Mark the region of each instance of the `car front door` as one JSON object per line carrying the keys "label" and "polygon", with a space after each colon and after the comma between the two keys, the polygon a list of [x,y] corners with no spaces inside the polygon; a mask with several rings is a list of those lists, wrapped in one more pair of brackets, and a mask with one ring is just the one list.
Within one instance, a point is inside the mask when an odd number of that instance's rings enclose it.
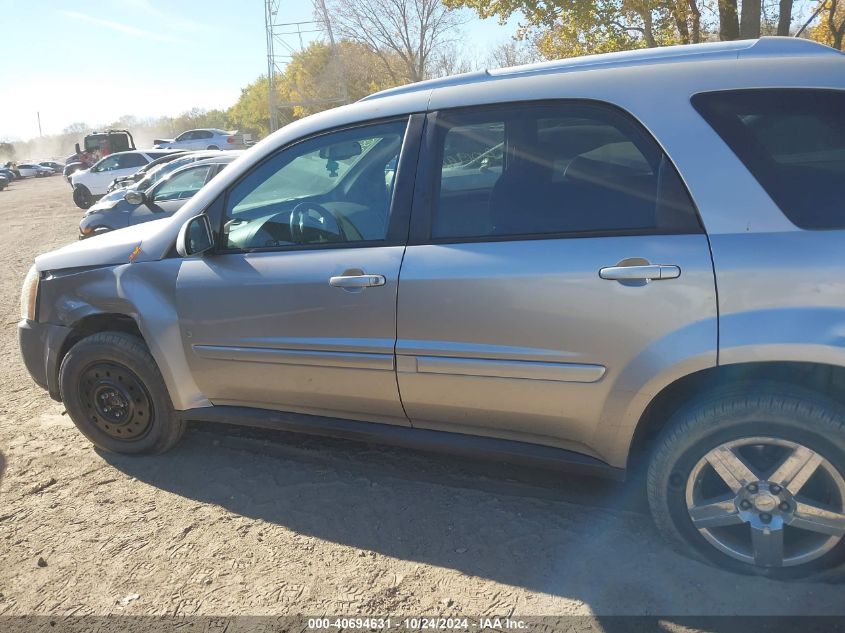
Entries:
{"label": "car front door", "polygon": [[[406,240],[418,143],[422,120],[418,115],[335,131],[308,138],[282,149],[246,172],[208,212],[220,228],[216,253],[183,261],[178,275],[176,296],[184,343],[194,380],[211,403],[257,407],[407,425],[396,385],[394,355],[398,277]],[[387,178],[385,167],[398,157],[400,166],[396,177]]]}
{"label": "car front door", "polygon": [[411,237],[401,270],[397,332],[398,384],[405,409],[413,426],[521,440],[601,455],[594,437],[608,399],[678,354],[706,349],[707,361],[716,364],[716,294],[708,243],[690,199],[674,167],[647,132],[626,114],[603,104],[561,102],[432,113],[420,170]]}

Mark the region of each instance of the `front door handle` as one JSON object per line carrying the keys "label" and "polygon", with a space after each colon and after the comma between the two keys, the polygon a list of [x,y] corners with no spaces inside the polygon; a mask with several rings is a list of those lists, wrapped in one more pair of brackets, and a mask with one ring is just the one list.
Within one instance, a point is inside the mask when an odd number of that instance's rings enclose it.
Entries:
{"label": "front door handle", "polygon": [[334,287],[350,289],[382,286],[387,282],[384,275],[374,274],[362,274],[358,275],[348,275],[334,276],[329,279],[329,284]]}
{"label": "front door handle", "polygon": [[678,278],[681,272],[679,267],[675,265],[633,265],[631,266],[619,266],[607,267],[600,269],[599,275],[602,279],[622,281],[643,281],[669,279]]}

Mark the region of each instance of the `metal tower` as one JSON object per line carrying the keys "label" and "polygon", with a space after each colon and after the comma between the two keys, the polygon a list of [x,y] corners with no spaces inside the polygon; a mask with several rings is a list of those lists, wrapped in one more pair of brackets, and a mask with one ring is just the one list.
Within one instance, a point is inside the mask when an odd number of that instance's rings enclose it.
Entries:
{"label": "metal tower", "polygon": [[[315,12],[319,12],[322,21],[278,22],[282,0],[265,0],[265,20],[267,59],[268,93],[270,120],[270,133],[280,128],[280,106],[312,105],[318,103],[347,103],[347,88],[344,74],[340,70],[340,59],[332,30],[328,12],[324,0],[313,0]],[[278,103],[276,87],[276,78],[283,73],[295,54],[303,51],[307,44],[316,39],[321,39],[324,35],[332,48],[332,59],[333,79],[338,85],[338,96],[328,99],[286,103],[282,104]]]}

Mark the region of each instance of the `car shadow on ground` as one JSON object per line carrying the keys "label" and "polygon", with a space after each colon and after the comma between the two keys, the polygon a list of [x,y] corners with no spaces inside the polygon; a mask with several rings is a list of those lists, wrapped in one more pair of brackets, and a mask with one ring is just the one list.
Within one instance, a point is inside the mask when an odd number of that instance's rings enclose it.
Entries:
{"label": "car shadow on ground", "polygon": [[[579,599],[596,614],[812,613],[814,608],[800,594],[790,603],[790,592],[811,593],[804,584],[792,585],[727,573],[683,557],[669,549],[653,528],[640,484],[620,483],[498,463],[484,462],[324,438],[314,438],[269,431],[203,425],[190,429],[180,446],[166,455],[138,459],[103,453],[102,457],[124,472],[153,486],[205,503],[217,504],[237,514],[283,526],[302,534],[400,559],[455,569],[466,574],[553,595]],[[758,610],[751,597],[766,587],[779,592],[781,601],[765,601]],[[725,592],[726,582],[735,590]]]}

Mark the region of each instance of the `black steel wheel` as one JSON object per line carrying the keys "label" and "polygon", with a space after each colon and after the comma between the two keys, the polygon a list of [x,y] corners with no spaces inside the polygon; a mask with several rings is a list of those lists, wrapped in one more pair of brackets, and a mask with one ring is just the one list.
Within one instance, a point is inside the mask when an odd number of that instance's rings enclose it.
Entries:
{"label": "black steel wheel", "polygon": [[88,188],[82,185],[77,185],[73,190],[73,201],[80,209],[87,209],[91,207],[94,201],[92,196]]}
{"label": "black steel wheel", "polygon": [[184,422],[174,411],[166,386],[156,363],[142,340],[129,334],[116,332],[104,332],[84,338],[71,347],[62,362],[59,378],[62,399],[72,420],[82,433],[97,446],[108,451],[131,454],[164,452],[176,444],[184,431]]}
{"label": "black steel wheel", "polygon": [[79,399],[86,407],[91,420],[102,432],[116,440],[132,441],[141,437],[150,429],[153,422],[154,410],[152,399],[143,383],[131,370],[119,364],[107,362],[95,362],[82,372],[79,382]]}

